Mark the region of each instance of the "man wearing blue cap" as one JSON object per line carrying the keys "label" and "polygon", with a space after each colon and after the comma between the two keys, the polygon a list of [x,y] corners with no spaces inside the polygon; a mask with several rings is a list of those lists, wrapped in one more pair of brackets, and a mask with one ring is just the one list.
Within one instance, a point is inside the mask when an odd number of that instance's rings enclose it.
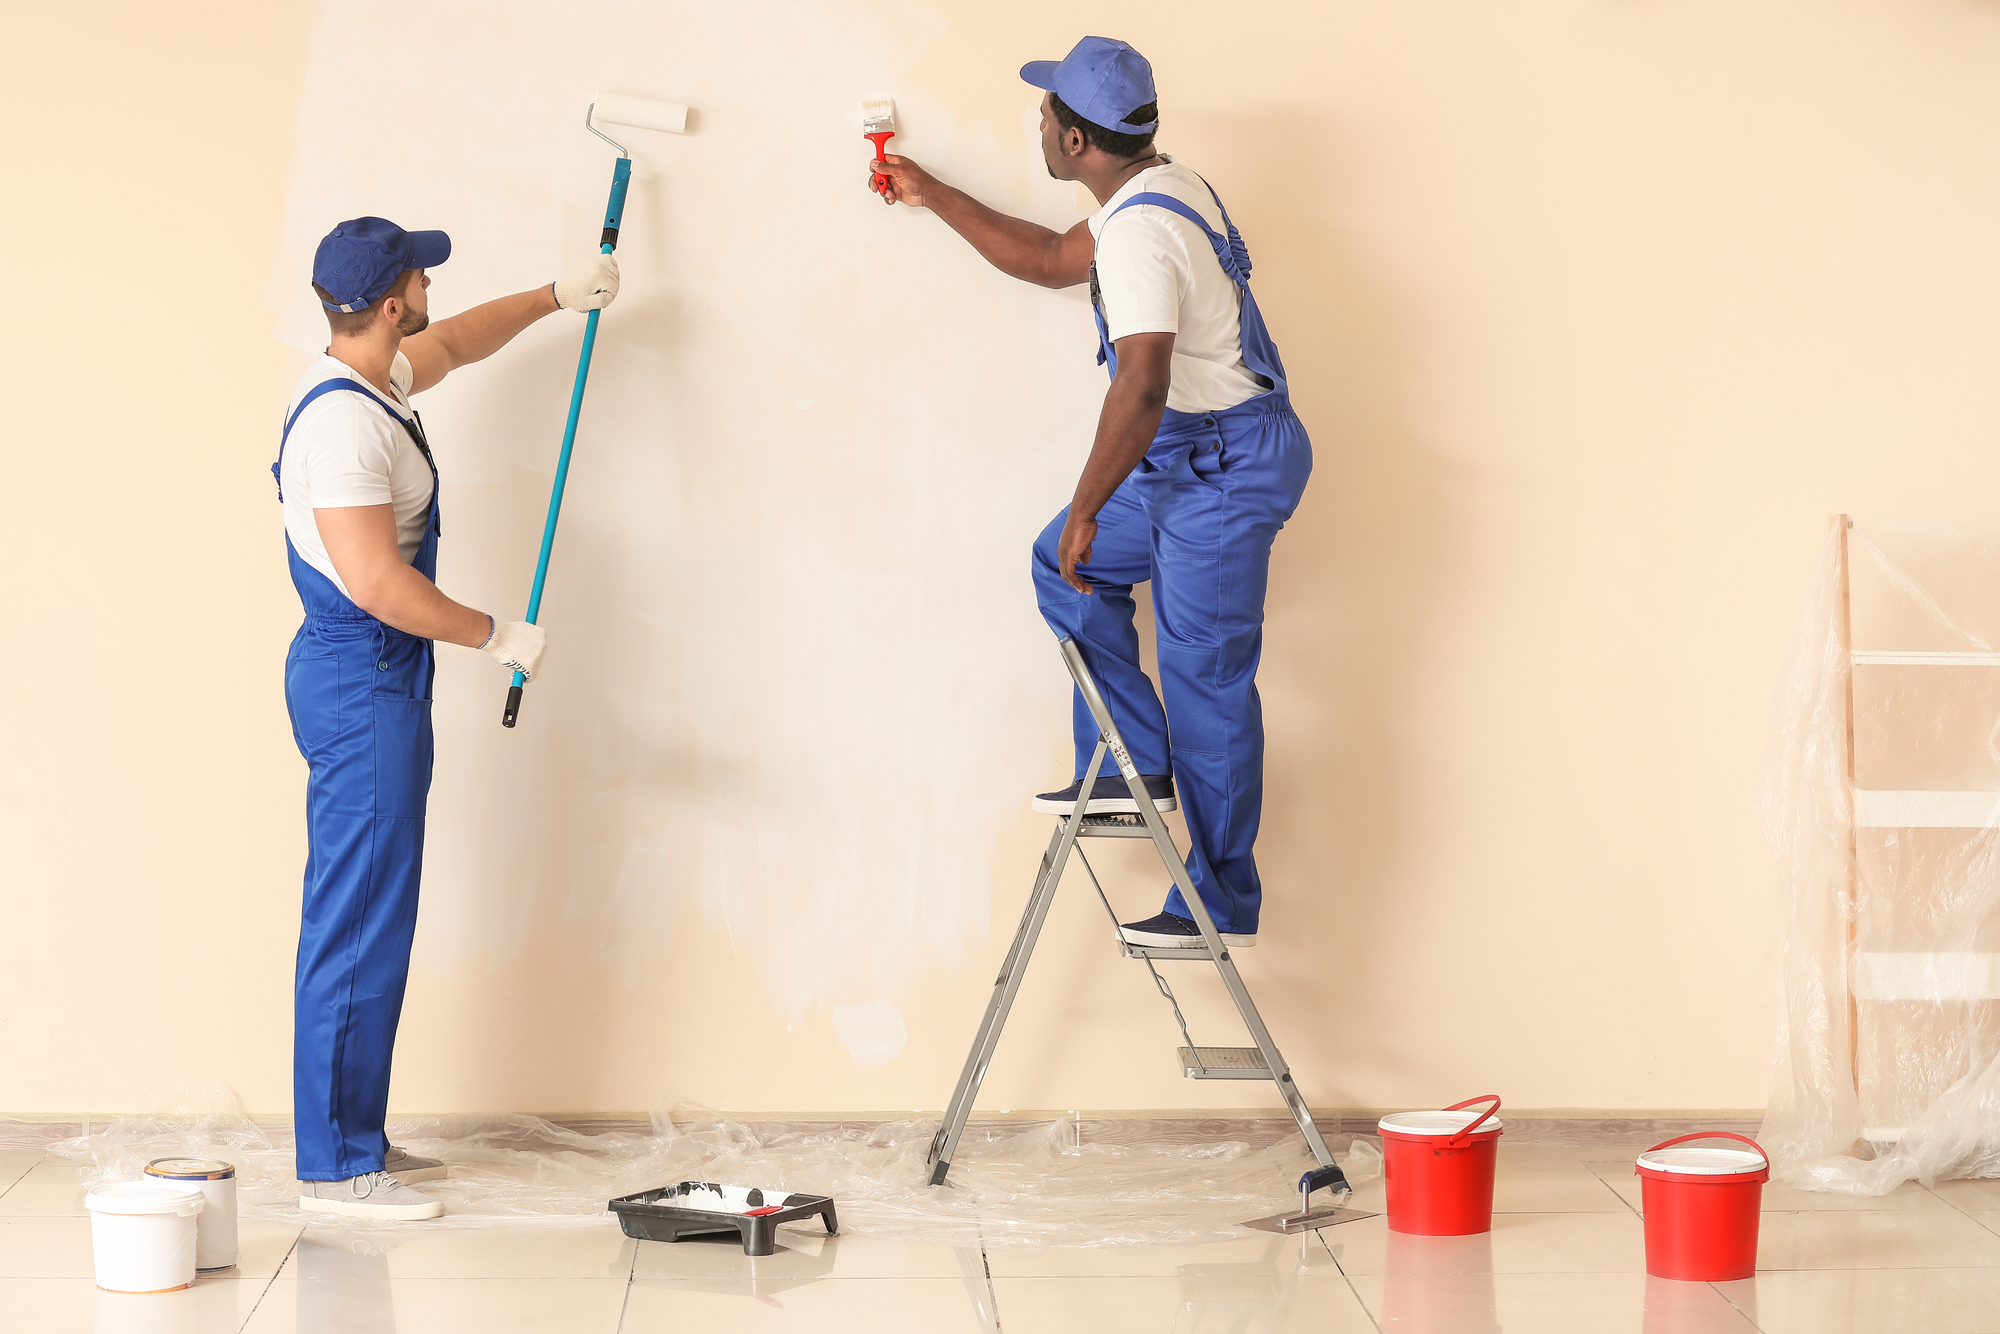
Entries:
{"label": "man wearing blue cap", "polygon": [[448,259],[451,243],[443,231],[408,232],[379,217],[342,222],[320,243],[312,283],[330,324],[330,345],[301,378],[286,413],[275,474],[283,507],[291,575],[306,613],[286,662],[285,691],[296,743],[308,763],[308,850],[295,997],[295,1120],[301,1209],[387,1219],[419,1219],[442,1215],[443,1205],[410,1184],[446,1176],[445,1165],[391,1148],[384,1133],[392,1050],[406,983],[416,913],[432,755],[433,640],[482,649],[507,670],[533,675],[544,653],[545,633],[527,622],[505,623],[450,599],[435,586],[439,514],[436,463],[410,396],[498,350],[532,322],[558,309],[592,310],[609,304],[618,291],[616,260],[603,254],[563,281],[484,304],[432,325],[427,312],[428,270]]}
{"label": "man wearing blue cap", "polygon": [[[1001,271],[1053,289],[1089,282],[1100,341],[1099,359],[1113,377],[1073,500],[1035,542],[1033,570],[1040,608],[1053,630],[1076,641],[1161,809],[1183,802],[1190,834],[1189,875],[1228,945],[1254,945],[1262,896],[1253,850],[1261,812],[1263,729],[1256,684],[1270,548],[1299,501],[1311,469],[1310,441],[1289,400],[1282,363],[1249,290],[1250,256],[1214,192],[1199,176],[1153,147],[1159,111],[1150,64],[1124,42],[1087,36],[1064,59],[1023,66],[1022,79],[1044,90],[1041,145],[1051,176],[1085,184],[1102,206],[1065,234],[998,213],[895,155],[876,163],[888,199],[931,209]],[[1034,797],[1036,811],[1068,814],[1089,781],[1089,813],[1132,812],[1135,804],[1109,756],[1100,775],[1086,775],[1098,731],[1080,697],[1073,708],[1078,778],[1069,788]],[[1121,928],[1134,943],[1175,947],[1200,934],[1176,889],[1159,915]],[[1140,665],[1131,587],[1151,579],[1165,709]]]}

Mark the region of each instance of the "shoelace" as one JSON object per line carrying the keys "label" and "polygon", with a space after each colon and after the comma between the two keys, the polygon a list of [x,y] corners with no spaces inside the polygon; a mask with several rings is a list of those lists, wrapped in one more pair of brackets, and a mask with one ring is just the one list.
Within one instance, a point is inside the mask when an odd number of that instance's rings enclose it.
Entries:
{"label": "shoelace", "polygon": [[351,1193],[358,1199],[369,1198],[377,1187],[392,1187],[397,1183],[388,1171],[378,1171],[373,1173],[359,1175],[353,1178],[350,1183]]}

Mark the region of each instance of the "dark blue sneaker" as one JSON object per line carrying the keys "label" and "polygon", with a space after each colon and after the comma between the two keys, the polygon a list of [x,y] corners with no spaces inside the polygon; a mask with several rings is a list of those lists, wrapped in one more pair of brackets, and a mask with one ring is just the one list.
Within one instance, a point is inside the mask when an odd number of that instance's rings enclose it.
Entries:
{"label": "dark blue sneaker", "polygon": [[[1191,919],[1164,911],[1154,917],[1137,923],[1121,924],[1119,929],[1122,938],[1129,943],[1167,948],[1182,947],[1199,947],[1203,944],[1199,926]],[[1256,934],[1243,935],[1221,932],[1222,943],[1233,948],[1253,947],[1256,942]]]}
{"label": "dark blue sneaker", "polygon": [[[1126,781],[1121,775],[1099,776],[1094,785],[1085,815],[1138,814],[1138,806],[1131,795]],[[1031,804],[1035,813],[1065,815],[1073,813],[1082,785],[1080,778],[1063,790],[1035,795]],[[1161,812],[1177,809],[1172,775],[1141,776],[1147,792]]]}

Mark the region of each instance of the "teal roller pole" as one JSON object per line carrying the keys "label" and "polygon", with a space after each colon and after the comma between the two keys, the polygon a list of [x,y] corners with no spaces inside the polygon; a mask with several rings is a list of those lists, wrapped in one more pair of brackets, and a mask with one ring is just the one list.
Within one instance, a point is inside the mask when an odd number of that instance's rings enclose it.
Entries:
{"label": "teal roller pole", "polygon": [[[537,623],[581,411],[601,310],[588,311],[584,336],[525,619],[530,623]],[[624,157],[617,158],[600,245],[601,254],[615,251],[631,170],[631,159]],[[503,713],[503,727],[515,727],[523,695],[524,676],[517,671],[512,678]]]}

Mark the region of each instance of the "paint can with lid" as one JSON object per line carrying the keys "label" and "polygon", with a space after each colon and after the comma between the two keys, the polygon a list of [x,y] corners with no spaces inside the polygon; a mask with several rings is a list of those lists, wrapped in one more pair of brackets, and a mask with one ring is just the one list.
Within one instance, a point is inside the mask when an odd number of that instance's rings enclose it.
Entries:
{"label": "paint can with lid", "polygon": [[207,1273],[235,1267],[239,1259],[235,1166],[225,1161],[191,1158],[161,1158],[148,1163],[145,1169],[146,1180],[199,1191],[206,1201],[198,1219],[197,1271]]}
{"label": "paint can with lid", "polygon": [[101,1290],[122,1293],[156,1293],[190,1287],[196,1278],[197,1216],[206,1203],[200,1190],[180,1187],[176,1182],[122,1182],[98,1187],[87,1194],[84,1203],[90,1214],[95,1283]]}

